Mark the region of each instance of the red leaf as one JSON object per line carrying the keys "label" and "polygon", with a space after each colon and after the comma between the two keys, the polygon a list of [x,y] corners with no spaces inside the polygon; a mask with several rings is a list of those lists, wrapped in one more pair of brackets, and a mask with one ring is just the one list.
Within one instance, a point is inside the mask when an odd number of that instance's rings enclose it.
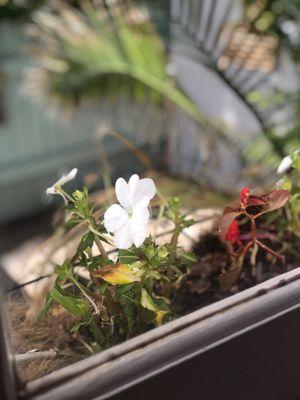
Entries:
{"label": "red leaf", "polygon": [[227,234],[233,221],[236,220],[234,219],[242,213],[230,207],[226,207],[221,218],[219,225],[219,236],[221,241],[226,241]]}
{"label": "red leaf", "polygon": [[248,197],[247,203],[247,207],[252,206],[263,206],[267,204],[267,199],[266,201],[265,196],[257,197],[259,196],[256,196],[252,195]]}
{"label": "red leaf", "polygon": [[267,204],[263,208],[261,213],[264,213],[276,210],[284,206],[287,202],[291,193],[287,190],[275,190],[262,197],[267,199]]}

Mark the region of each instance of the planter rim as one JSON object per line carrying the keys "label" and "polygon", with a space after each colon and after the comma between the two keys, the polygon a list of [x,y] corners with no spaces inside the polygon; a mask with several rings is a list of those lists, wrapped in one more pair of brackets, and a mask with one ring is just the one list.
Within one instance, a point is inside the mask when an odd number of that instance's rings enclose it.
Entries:
{"label": "planter rim", "polygon": [[8,315],[6,311],[5,302],[5,297],[4,293],[0,292],[0,364],[0,383],[1,381],[0,390],[0,398],[12,400],[16,399],[15,389],[17,385],[16,373],[14,361],[14,356],[11,350],[11,336],[10,334],[11,330],[10,321]]}
{"label": "planter rim", "polygon": [[[258,300],[258,304],[265,303],[264,308],[275,308],[275,304],[268,305],[267,299],[264,295],[270,295],[287,285],[296,281],[300,287],[300,267],[296,268],[243,291],[211,304],[159,327],[142,334],[138,336],[71,365],[65,367],[33,381],[28,382],[25,386],[23,393],[24,397],[31,396],[38,396],[52,387],[61,386],[65,383],[80,377],[83,374],[88,374],[91,370],[100,368],[118,361],[118,359],[123,359],[140,351],[152,344],[161,342],[168,337],[177,334],[182,335],[190,329],[200,324],[204,324],[214,317],[219,317],[236,310],[239,306],[244,307],[248,304],[255,307],[253,300]],[[295,306],[295,295],[292,299],[287,299],[287,304],[283,305],[282,310],[277,306],[275,312],[280,311],[288,310],[290,306]],[[262,323],[267,323],[272,312],[267,319],[262,313],[258,319]],[[286,295],[281,293],[279,297],[284,299]],[[239,315],[241,318],[243,313],[238,313]],[[201,336],[200,330],[197,336]]]}

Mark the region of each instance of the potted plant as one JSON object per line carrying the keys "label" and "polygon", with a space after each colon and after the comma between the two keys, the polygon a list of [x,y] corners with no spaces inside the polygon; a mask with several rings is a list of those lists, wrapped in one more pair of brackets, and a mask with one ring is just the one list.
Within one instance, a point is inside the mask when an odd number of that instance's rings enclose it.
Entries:
{"label": "potted plant", "polygon": [[[222,354],[231,352],[232,359],[226,360],[228,366],[242,381],[246,399],[255,393],[258,399],[263,397],[273,375],[267,375],[266,382],[245,383],[245,372],[234,360],[240,355],[233,352],[235,345],[249,357],[250,366],[256,363],[250,352],[271,363],[275,375],[284,368],[282,363],[277,363],[274,341],[284,363],[290,358],[290,351],[299,349],[294,335],[290,335],[290,343],[280,343],[279,338],[287,335],[288,327],[293,326],[299,305],[300,272],[298,268],[282,273],[285,262],[281,251],[268,245],[270,241],[276,247],[285,242],[287,233],[292,244],[297,243],[298,199],[297,177],[299,165],[299,153],[295,152],[284,160],[279,169],[293,168],[292,174],[285,175],[278,184],[279,188],[261,196],[253,196],[248,189],[242,190],[240,200],[235,207],[225,208],[220,221],[219,241],[223,254],[216,248],[208,254],[208,261],[196,247],[196,257],[176,246],[179,233],[192,223],[180,210],[178,198],[162,203],[161,210],[174,223],[171,242],[159,246],[145,233],[149,213],[148,206],[155,193],[154,181],[133,175],[128,183],[120,177],[116,184],[116,195],[120,204],[112,204],[101,217],[89,203],[87,190],[75,191],[71,196],[61,187],[77,173],[75,169],[46,191],[52,194],[60,194],[66,204],[65,230],[82,223],[87,227],[73,257],[56,267],[56,282],[48,294],[39,318],[44,317],[54,304],[58,304],[74,317],[71,331],[74,336],[79,332],[94,355],[22,385],[14,393],[11,386],[15,383],[14,363],[8,347],[7,323],[2,323],[2,351],[11,378],[7,382],[8,398],[48,399],[139,398],[153,398],[154,392],[160,396],[166,391],[171,398],[182,398],[181,388],[191,395],[201,389],[207,398],[218,398],[221,389],[236,386],[241,389],[241,384],[234,383],[232,374],[228,373],[230,383],[225,384],[223,370],[219,370],[214,363],[225,363]],[[272,398],[282,398],[286,392],[291,399],[299,389],[297,385],[289,385],[289,379],[273,381]],[[182,295],[188,290],[192,299],[195,295],[203,308],[170,321],[177,314],[188,312],[181,304]],[[119,250],[117,259],[109,259],[103,245],[104,241],[112,241]],[[206,366],[215,371],[214,377],[200,378],[195,370],[205,371]],[[263,260],[266,273],[263,279],[268,279],[257,285],[259,265]],[[255,373],[251,372],[253,378],[263,373],[264,365],[256,365]],[[100,254],[93,255],[90,248],[95,241]],[[218,297],[207,299],[207,292],[223,299],[213,303]],[[221,383],[220,388],[212,386],[216,377]],[[284,207],[287,217],[276,213]],[[289,373],[293,380],[296,373],[292,368]],[[288,268],[297,266],[288,260]],[[215,267],[207,272],[207,263]],[[292,254],[287,246],[286,258]],[[276,215],[276,219],[265,218],[269,215]],[[1,312],[1,319],[5,318],[5,312]],[[256,337],[261,337],[265,340],[261,342]],[[197,275],[199,267],[203,270]],[[214,269],[218,265],[218,274]]]}

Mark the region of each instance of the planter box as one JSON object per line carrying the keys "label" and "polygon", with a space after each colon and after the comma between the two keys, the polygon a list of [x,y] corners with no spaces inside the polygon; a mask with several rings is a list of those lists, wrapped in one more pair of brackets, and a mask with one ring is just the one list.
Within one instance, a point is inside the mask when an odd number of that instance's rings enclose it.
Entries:
{"label": "planter box", "polygon": [[187,398],[216,399],[299,399],[300,393],[299,368],[300,350],[300,267],[249,289],[203,308],[109,349],[22,386],[16,384],[17,380],[13,359],[8,341],[9,337],[7,316],[2,303],[1,318],[1,362],[3,378],[2,399],[52,400],[113,399],[118,400],[179,399]]}

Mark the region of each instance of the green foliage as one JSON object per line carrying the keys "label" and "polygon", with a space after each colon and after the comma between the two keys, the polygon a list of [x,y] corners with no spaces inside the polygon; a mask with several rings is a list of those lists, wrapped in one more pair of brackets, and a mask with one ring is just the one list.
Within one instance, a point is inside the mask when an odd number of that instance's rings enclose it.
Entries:
{"label": "green foliage", "polygon": [[[71,221],[81,224],[84,229],[75,254],[60,265],[55,267],[56,279],[55,287],[47,294],[45,308],[40,312],[39,320],[44,317],[54,304],[58,304],[76,317],[76,324],[71,328],[71,333],[87,332],[86,336],[91,338],[91,346],[97,345],[99,349],[107,347],[124,339],[142,332],[152,327],[157,326],[172,318],[172,310],[169,305],[169,299],[173,285],[186,274],[190,266],[195,263],[195,256],[178,247],[178,236],[183,229],[193,223],[180,210],[180,202],[178,198],[172,199],[164,205],[165,216],[173,222],[174,226],[171,242],[163,245],[156,244],[154,238],[149,236],[139,248],[132,244],[132,248],[119,250],[118,257],[114,262],[108,258],[102,244],[102,240],[111,240],[105,232],[103,222],[98,220],[95,216],[95,207],[89,204],[87,190],[76,191],[70,196],[59,187],[68,203],[66,209],[68,220],[66,226]],[[78,265],[88,273],[89,277],[83,277],[76,272]],[[95,255],[91,248],[96,244],[100,253]]]}
{"label": "green foliage", "polygon": [[77,298],[73,296],[72,296],[65,291],[63,291],[61,287],[57,285],[50,291],[49,295],[52,299],[61,305],[68,311],[74,315],[83,317],[84,318],[88,317],[89,313],[87,305],[83,299]]}
{"label": "green foliage", "polygon": [[290,191],[291,195],[289,199],[288,206],[289,212],[286,219],[288,227],[296,236],[300,236],[300,217],[299,219],[300,211],[300,150],[298,149],[290,154],[291,159],[292,163],[290,168],[280,180],[277,184],[281,189],[286,188]]}
{"label": "green foliage", "polygon": [[134,250],[126,249],[120,249],[119,254],[119,259],[121,263],[126,264],[132,264],[139,260],[139,259],[138,255],[136,255]]}
{"label": "green foliage", "polygon": [[163,317],[170,312],[170,311],[164,299],[162,298],[154,298],[153,296],[149,295],[145,289],[142,289],[140,302],[141,306],[149,310],[154,312],[156,316],[155,320],[156,320],[157,325],[161,325]]}

